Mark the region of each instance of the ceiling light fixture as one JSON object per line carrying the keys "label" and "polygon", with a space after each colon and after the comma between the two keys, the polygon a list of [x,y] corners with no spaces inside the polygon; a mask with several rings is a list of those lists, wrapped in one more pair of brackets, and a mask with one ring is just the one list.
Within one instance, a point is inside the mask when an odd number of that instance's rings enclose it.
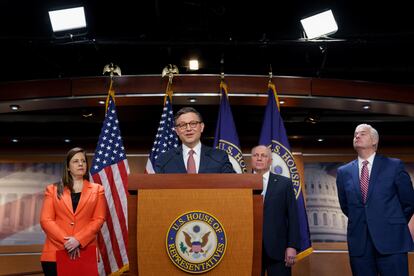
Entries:
{"label": "ceiling light fixture", "polygon": [[369,105],[363,105],[362,109],[363,108],[364,110],[368,110],[372,107]]}
{"label": "ceiling light fixture", "polygon": [[14,143],[16,143],[20,141],[16,138],[14,138],[10,140]]}
{"label": "ceiling light fixture", "polygon": [[315,124],[319,122],[319,116],[318,116],[314,114],[312,114],[308,115],[305,119],[305,122],[313,124]]}
{"label": "ceiling light fixture", "polygon": [[329,35],[334,33],[339,30],[331,9],[326,11],[306,18],[300,20],[301,23],[306,34],[307,39],[312,40],[310,39],[315,39],[320,37]]}
{"label": "ceiling light fixture", "polygon": [[100,100],[97,102],[101,105],[105,104],[105,101],[104,100]]}
{"label": "ceiling light fixture", "polygon": [[199,63],[197,59],[193,59],[189,60],[189,70],[190,70],[194,71],[199,70]]}
{"label": "ceiling light fixture", "polygon": [[84,113],[81,115],[85,118],[88,118],[93,116],[93,115],[92,111],[91,113]]}
{"label": "ceiling light fixture", "polygon": [[49,16],[51,23],[53,32],[58,32],[71,30],[78,29],[86,28],[86,21],[84,7],[74,7],[76,8],[62,9],[49,11]]}
{"label": "ceiling light fixture", "polygon": [[197,98],[191,97],[186,100],[191,103],[196,103],[197,102]]}
{"label": "ceiling light fixture", "polygon": [[282,105],[286,103],[285,102],[284,100],[280,100],[279,103],[280,104]]}
{"label": "ceiling light fixture", "polygon": [[323,142],[325,140],[322,138],[318,138],[317,141],[319,142]]}
{"label": "ceiling light fixture", "polygon": [[72,141],[69,139],[64,139],[65,144],[66,143],[70,143]]}
{"label": "ceiling light fixture", "polygon": [[18,105],[11,105],[9,106],[11,110],[16,111],[20,109],[21,107]]}

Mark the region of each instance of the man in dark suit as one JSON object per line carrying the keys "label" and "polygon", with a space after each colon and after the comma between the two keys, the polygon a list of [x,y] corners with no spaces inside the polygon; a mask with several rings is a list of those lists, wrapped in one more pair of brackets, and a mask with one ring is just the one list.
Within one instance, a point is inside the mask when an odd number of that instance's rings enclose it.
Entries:
{"label": "man in dark suit", "polygon": [[200,141],[201,135],[204,129],[204,124],[200,113],[191,107],[184,107],[176,113],[174,120],[175,120],[175,130],[183,144],[180,147],[173,149],[159,156],[155,163],[155,173],[233,173],[235,172],[227,154],[223,151],[202,145]]}
{"label": "man in dark suit", "polygon": [[300,240],[299,225],[297,213],[297,206],[292,182],[289,178],[271,173],[270,168],[272,161],[272,154],[270,149],[264,145],[260,145],[252,148],[251,165],[254,172],[263,176],[263,190],[262,194],[264,198],[263,223],[263,239],[262,262],[262,276],[267,272],[267,276],[291,275],[291,266],[295,264],[296,251],[300,246]]}
{"label": "man in dark suit", "polygon": [[357,125],[354,135],[353,142],[354,148],[358,154],[358,159],[340,167],[337,172],[337,182],[339,202],[342,210],[348,218],[348,225],[347,236],[351,267],[353,275],[375,276],[380,275],[408,275],[408,263],[407,252],[414,248],[413,242],[407,225],[414,211],[414,190],[409,176],[401,160],[387,157],[376,154],[379,138],[378,133],[372,126],[365,124]]}

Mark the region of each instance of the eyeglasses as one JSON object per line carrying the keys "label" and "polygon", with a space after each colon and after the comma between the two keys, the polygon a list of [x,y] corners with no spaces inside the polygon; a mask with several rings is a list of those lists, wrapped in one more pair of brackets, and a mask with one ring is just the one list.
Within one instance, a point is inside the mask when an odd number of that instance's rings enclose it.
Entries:
{"label": "eyeglasses", "polygon": [[192,121],[188,123],[182,123],[175,125],[175,127],[181,130],[183,130],[187,129],[187,126],[190,126],[191,130],[192,129],[196,128],[199,123],[202,123],[199,121]]}

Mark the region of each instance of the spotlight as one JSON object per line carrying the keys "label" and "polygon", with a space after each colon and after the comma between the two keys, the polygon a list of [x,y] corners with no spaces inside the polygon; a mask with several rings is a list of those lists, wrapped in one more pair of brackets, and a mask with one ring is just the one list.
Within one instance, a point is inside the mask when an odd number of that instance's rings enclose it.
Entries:
{"label": "spotlight", "polygon": [[322,36],[326,36],[335,33],[338,29],[338,27],[332,12],[330,9],[326,11],[300,20],[304,30],[306,34],[307,39],[314,39],[318,38]]}
{"label": "spotlight", "polygon": [[97,102],[101,105],[104,105],[106,102],[104,100],[100,100]]}
{"label": "spotlight", "polygon": [[318,138],[317,141],[319,142],[323,142],[325,140],[322,138]]}
{"label": "spotlight", "polygon": [[197,59],[193,59],[189,60],[189,70],[190,70],[194,71],[199,70],[199,63]]}
{"label": "spotlight", "polygon": [[86,28],[86,21],[84,7],[77,7],[73,8],[49,11],[49,16],[51,23],[53,31],[54,32],[68,31],[69,30]]}
{"label": "spotlight", "polygon": [[10,140],[14,143],[18,143],[20,141],[16,138],[14,138]]}
{"label": "spotlight", "polygon": [[364,110],[368,110],[372,107],[369,105],[363,105],[362,109],[363,108]]}
{"label": "spotlight", "polygon": [[69,139],[64,139],[65,144],[66,143],[70,143],[72,141]]}
{"label": "spotlight", "polygon": [[285,101],[284,100],[280,100],[279,103],[281,105],[285,104]]}
{"label": "spotlight", "polygon": [[193,97],[191,97],[186,100],[191,103],[196,103],[197,101],[197,99]]}

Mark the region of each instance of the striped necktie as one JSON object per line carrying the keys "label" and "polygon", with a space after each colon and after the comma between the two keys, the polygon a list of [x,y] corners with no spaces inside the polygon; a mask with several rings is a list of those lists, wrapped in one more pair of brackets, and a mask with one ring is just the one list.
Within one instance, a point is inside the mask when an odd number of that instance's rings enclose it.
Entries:
{"label": "striped necktie", "polygon": [[368,190],[369,180],[369,175],[368,166],[367,166],[369,162],[366,160],[365,160],[361,163],[363,164],[361,172],[360,182],[360,186],[363,202],[364,203],[366,202]]}

